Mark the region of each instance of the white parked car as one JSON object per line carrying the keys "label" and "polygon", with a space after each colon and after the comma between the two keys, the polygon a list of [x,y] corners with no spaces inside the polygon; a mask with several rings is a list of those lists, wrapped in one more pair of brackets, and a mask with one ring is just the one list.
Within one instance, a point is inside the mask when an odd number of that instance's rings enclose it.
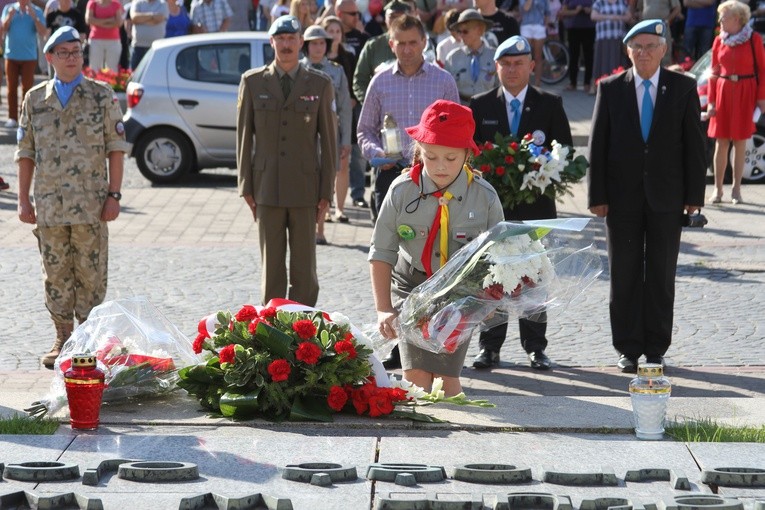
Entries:
{"label": "white parked car", "polygon": [[126,90],[127,112],[123,117],[128,141],[133,144],[132,154],[142,174],[152,182],[163,183],[175,181],[187,173],[205,168],[225,167],[236,168],[236,109],[238,88],[242,72],[271,63],[274,54],[265,32],[233,32],[216,34],[199,34],[159,40],[154,43],[135,71]]}

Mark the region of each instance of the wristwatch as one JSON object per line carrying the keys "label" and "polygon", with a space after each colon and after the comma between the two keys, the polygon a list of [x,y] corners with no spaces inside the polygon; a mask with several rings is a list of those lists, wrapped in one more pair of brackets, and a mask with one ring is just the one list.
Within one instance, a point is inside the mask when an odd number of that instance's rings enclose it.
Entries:
{"label": "wristwatch", "polygon": [[119,202],[121,200],[122,196],[121,192],[117,191],[115,192],[109,192],[108,191],[107,196],[113,198],[117,201]]}

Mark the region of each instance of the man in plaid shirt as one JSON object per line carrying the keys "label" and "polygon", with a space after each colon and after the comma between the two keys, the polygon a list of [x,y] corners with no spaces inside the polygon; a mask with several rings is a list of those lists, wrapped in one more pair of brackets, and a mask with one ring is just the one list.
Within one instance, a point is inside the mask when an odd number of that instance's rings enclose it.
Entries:
{"label": "man in plaid shirt", "polygon": [[192,33],[203,33],[224,32],[228,31],[233,12],[227,0],[198,0],[193,2],[191,10],[192,28]]}
{"label": "man in plaid shirt", "polygon": [[[396,58],[395,62],[377,73],[370,82],[358,123],[358,140],[363,156],[374,165],[376,178],[374,190],[375,205],[379,208],[391,183],[404,167],[408,166],[412,158],[411,147],[413,142],[403,129],[417,124],[424,109],[438,99],[444,99],[459,103],[459,94],[454,78],[438,66],[425,61],[423,55],[426,44],[425,28],[419,19],[411,15],[404,15],[392,21],[390,45]],[[386,114],[391,115],[397,124],[403,143],[401,158],[397,163],[390,162],[375,166],[373,160],[390,156],[385,154],[380,134]]]}

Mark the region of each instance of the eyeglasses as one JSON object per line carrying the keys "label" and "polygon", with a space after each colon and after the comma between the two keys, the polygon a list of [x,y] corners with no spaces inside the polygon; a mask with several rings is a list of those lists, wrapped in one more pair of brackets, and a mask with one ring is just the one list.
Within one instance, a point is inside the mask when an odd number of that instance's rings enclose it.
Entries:
{"label": "eyeglasses", "polygon": [[83,54],[82,50],[79,49],[71,51],[54,51],[55,56],[60,59],[65,60],[71,57],[76,59],[81,58]]}
{"label": "eyeglasses", "polygon": [[361,16],[361,13],[359,11],[351,12],[345,11],[341,11],[342,13],[350,16],[359,17]]}
{"label": "eyeglasses", "polygon": [[645,45],[635,44],[631,44],[627,46],[636,53],[641,52],[651,53],[659,48],[660,44],[654,43],[649,44]]}

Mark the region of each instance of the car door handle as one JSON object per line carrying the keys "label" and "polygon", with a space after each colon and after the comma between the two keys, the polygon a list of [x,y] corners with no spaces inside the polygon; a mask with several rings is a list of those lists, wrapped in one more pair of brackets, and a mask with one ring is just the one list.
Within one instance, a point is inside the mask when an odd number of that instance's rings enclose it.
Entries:
{"label": "car door handle", "polygon": [[178,104],[184,107],[188,108],[192,108],[198,106],[199,102],[194,100],[190,100],[183,99],[179,100],[178,99]]}

